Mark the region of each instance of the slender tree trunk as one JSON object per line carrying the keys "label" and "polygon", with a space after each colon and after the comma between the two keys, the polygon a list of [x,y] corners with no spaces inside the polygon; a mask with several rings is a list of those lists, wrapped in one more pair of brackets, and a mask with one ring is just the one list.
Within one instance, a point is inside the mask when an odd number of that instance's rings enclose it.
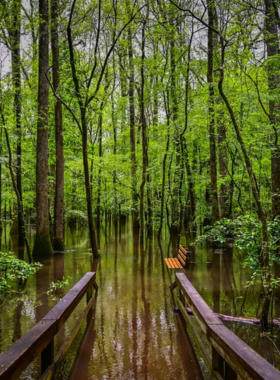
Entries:
{"label": "slender tree trunk", "polygon": [[[64,198],[64,163],[63,138],[62,103],[58,100],[56,100],[55,107],[55,130],[56,152],[56,172],[55,193],[54,216],[54,231],[53,248],[58,251],[64,251],[63,231],[64,211],[64,206],[63,202]],[[58,10],[59,0],[51,0],[51,14],[52,22],[51,35],[52,59],[53,87],[55,91],[57,90],[60,82],[59,48],[58,31]]]}
{"label": "slender tree trunk", "polygon": [[161,234],[163,223],[164,208],[165,202],[165,193],[166,173],[166,164],[170,141],[170,119],[169,102],[169,98],[168,89],[167,92],[167,99],[165,99],[165,105],[167,121],[167,131],[168,129],[167,135],[166,148],[163,160],[162,168],[163,167],[162,171],[162,175],[161,196],[161,201],[160,218],[160,222],[157,237],[159,239],[161,238]]}
{"label": "slender tree trunk", "polygon": [[267,54],[268,60],[267,64],[268,84],[269,91],[272,98],[269,101],[269,114],[274,133],[273,139],[274,143],[271,152],[271,183],[272,217],[280,216],[280,149],[278,141],[279,137],[278,133],[280,121],[280,103],[276,96],[279,94],[280,84],[280,80],[279,69],[276,65],[272,58],[278,56],[279,52],[279,39],[277,29],[277,21],[272,0],[264,0],[265,10],[265,39],[267,50]]}
{"label": "slender tree trunk", "polygon": [[[12,23],[11,27],[9,31],[11,50],[12,62],[12,77],[14,93],[14,110],[16,125],[17,143],[16,152],[17,156],[16,163],[17,167],[16,172],[16,181],[19,195],[22,203],[22,178],[21,157],[22,153],[21,142],[21,75],[21,69],[20,46],[21,40],[20,36],[21,30],[21,0],[13,0],[12,7]],[[21,207],[18,207],[18,246],[19,248],[24,246],[23,228],[22,223]]]}
{"label": "slender tree trunk", "polygon": [[88,131],[85,112],[85,109],[82,109],[81,112],[82,134],[83,161],[84,171],[85,183],[87,208],[88,222],[89,232],[90,244],[92,249],[93,257],[95,258],[99,258],[98,250],[96,240],[95,228],[94,227],[92,209],[92,199],[90,179],[89,171],[88,158],[88,134],[87,136]]}
{"label": "slender tree trunk", "polygon": [[222,113],[220,112],[216,114],[220,118],[217,122],[218,126],[218,136],[219,158],[219,171],[222,181],[220,188],[220,214],[221,218],[229,218],[231,210],[230,203],[231,203],[230,199],[231,191],[229,184],[225,183],[227,175],[228,169],[228,159],[227,148],[225,144],[226,142],[226,130],[225,126],[223,122]]}
{"label": "slender tree trunk", "polygon": [[[13,189],[16,195],[18,209],[19,207],[18,213],[21,217],[21,221],[20,222],[22,227],[23,241],[26,247],[28,258],[30,263],[32,260],[32,258],[30,249],[26,233],[24,217],[23,216],[23,207],[20,194],[19,194],[16,180],[16,176],[15,176],[13,171],[12,156],[12,152],[10,144],[9,135],[6,126],[3,109],[0,101],[0,112],[1,116],[2,124],[4,128],[7,146],[8,152],[8,167],[9,169],[12,182]],[[2,149],[2,133],[1,135],[1,151]],[[6,208],[6,203],[5,205],[5,210]],[[5,211],[5,216],[6,214],[6,209]],[[5,218],[6,220],[6,215]]]}
{"label": "slender tree trunk", "polygon": [[[180,212],[180,206],[181,202],[179,185],[180,181],[181,155],[181,150],[179,130],[178,119],[178,102],[177,98],[176,77],[176,63],[175,50],[176,52],[175,43],[175,30],[174,26],[171,33],[170,40],[170,67],[171,73],[170,78],[171,92],[170,90],[171,110],[172,119],[173,123],[174,133],[175,159],[175,168],[171,201],[171,230],[173,235],[175,236],[179,234]],[[173,26],[173,22],[170,24]]]}
{"label": "slender tree trunk", "polygon": [[33,250],[33,256],[46,256],[52,254],[52,248],[49,231],[48,198],[48,107],[49,85],[47,76],[49,65],[49,33],[48,24],[49,20],[48,9],[48,0],[39,0],[39,14],[40,18],[39,33],[39,69],[38,92],[38,113],[37,136],[37,152],[36,175],[36,235]]}
{"label": "slender tree trunk", "polygon": [[141,67],[141,78],[140,101],[140,114],[141,120],[142,142],[142,180],[140,188],[140,244],[142,244],[144,239],[144,196],[146,180],[147,169],[146,152],[147,148],[146,144],[147,144],[146,128],[144,96],[145,82],[144,68],[145,50],[145,24],[143,24],[142,29],[142,44],[141,48],[142,52]]}
{"label": "slender tree trunk", "polygon": [[195,219],[195,195],[193,175],[190,163],[189,156],[185,134],[188,130],[188,123],[189,117],[188,119],[189,107],[189,97],[190,85],[189,81],[190,71],[191,49],[193,38],[193,28],[192,33],[190,38],[187,59],[187,65],[185,85],[185,122],[184,129],[181,135],[181,146],[183,161],[186,170],[188,186],[189,199],[190,199],[191,218],[190,222],[193,223]]}
{"label": "slender tree trunk", "polygon": [[[209,86],[209,108],[208,106],[209,114],[209,133],[210,155],[210,168],[211,190],[212,217],[214,223],[219,220],[219,206],[218,201],[217,178],[216,149],[215,121],[215,112],[214,108],[215,98],[213,80],[213,71],[214,49],[214,34],[212,30],[208,27],[208,66],[207,79]],[[207,0],[208,8],[208,20],[209,26],[214,27],[215,13],[216,12],[215,5],[211,0]]]}
{"label": "slender tree trunk", "polygon": [[[117,153],[117,132],[116,117],[115,112],[114,99],[113,95],[111,96],[112,102],[112,116],[113,136],[113,142],[114,140],[113,149],[113,153],[115,157]],[[116,184],[117,182],[117,173],[115,168],[113,175],[114,195],[114,210],[113,215],[114,221],[116,220],[117,216],[118,205],[117,190]]]}
{"label": "slender tree trunk", "polygon": [[136,168],[136,163],[135,140],[135,114],[134,85],[135,87],[134,78],[134,68],[133,55],[132,36],[131,29],[132,28],[128,27],[128,39],[129,69],[129,87],[128,91],[129,99],[129,108],[130,130],[130,148],[131,168],[132,202],[132,213],[133,229],[134,231],[139,228],[138,213],[137,185]]}
{"label": "slender tree trunk", "polygon": [[97,190],[97,218],[96,225],[98,230],[100,230],[101,224],[101,180],[102,170],[101,166],[102,154],[102,134],[103,136],[102,127],[103,119],[102,114],[103,104],[101,104],[99,117],[98,120],[98,139],[99,159],[98,177]]}

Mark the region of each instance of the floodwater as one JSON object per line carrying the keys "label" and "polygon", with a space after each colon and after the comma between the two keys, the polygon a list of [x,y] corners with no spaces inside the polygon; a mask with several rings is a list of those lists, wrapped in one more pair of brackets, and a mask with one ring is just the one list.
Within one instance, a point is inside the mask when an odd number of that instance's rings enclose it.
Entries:
{"label": "floodwater", "polygon": [[[66,231],[66,245],[68,253],[54,255],[52,259],[46,260],[43,267],[33,277],[29,279],[23,292],[0,298],[0,340],[2,352],[18,339],[40,320],[84,274],[98,264],[96,281],[99,287],[95,319],[83,340],[84,326],[76,338],[56,378],[61,379],[157,379],[191,380],[202,378],[194,352],[185,330],[182,318],[172,311],[174,307],[169,288],[170,284],[163,257],[164,253],[154,241],[141,249],[133,236],[128,225],[123,225],[118,228],[108,227],[107,238],[102,230],[100,240],[101,259],[99,263],[93,262],[91,254],[88,250],[87,230]],[[59,334],[55,342],[56,352],[65,338],[69,336],[72,327],[85,306],[84,299]],[[46,293],[52,281],[62,280],[63,276],[69,278],[69,284],[62,293],[49,295]],[[40,365],[39,360],[35,360],[22,375],[22,379],[35,379],[39,377]],[[77,354],[79,358],[72,367],[73,361]],[[11,241],[10,249],[14,249]],[[78,354],[77,348],[81,345]],[[33,233],[31,239],[35,238]]]}
{"label": "floodwater", "polygon": [[[129,224],[120,223],[118,226],[110,225],[100,233],[99,244],[102,257],[100,261],[92,261],[92,256],[88,249],[87,231],[83,229],[67,230],[65,236],[67,253],[57,254],[44,262],[44,266],[34,276],[30,278],[21,293],[14,293],[6,297],[0,297],[0,346],[2,352],[34,326],[85,273],[97,267],[97,283],[99,287],[96,314],[84,336],[85,324],[81,329],[55,379],[152,379],[158,380],[171,379],[202,379],[202,374],[182,318],[179,314],[175,313],[169,285],[174,281],[174,273],[167,270],[164,260],[165,257],[177,256],[166,231],[161,246],[156,239],[145,242],[144,247],[140,247],[138,239],[132,232]],[[253,317],[257,315],[260,305],[258,284],[246,288],[247,282],[250,278],[251,270],[243,268],[244,256],[242,252],[232,249],[214,251],[209,247],[191,247],[191,237],[187,234],[181,236],[181,243],[192,249],[191,263],[186,271],[187,276],[209,305],[215,312],[235,316]],[[261,334],[259,328],[248,324],[224,322],[228,327],[278,368],[280,368],[280,335],[278,331],[273,330],[268,340]],[[58,335],[55,342],[56,352],[71,330],[85,306],[85,300],[83,300]],[[22,375],[22,379],[39,379],[40,363],[37,358]],[[64,290],[48,295],[47,291],[51,282],[64,279],[69,277],[69,283]],[[2,250],[16,250],[16,244],[9,238],[7,230],[2,240]],[[276,292],[274,303],[277,318],[280,317],[280,303]],[[30,233],[31,244],[35,234]],[[199,359],[204,374],[202,361]]]}

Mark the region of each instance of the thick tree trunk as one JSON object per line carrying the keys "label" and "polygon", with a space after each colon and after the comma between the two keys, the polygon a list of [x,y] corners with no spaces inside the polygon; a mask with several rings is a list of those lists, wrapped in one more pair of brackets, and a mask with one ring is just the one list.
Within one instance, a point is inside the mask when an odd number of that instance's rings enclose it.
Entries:
{"label": "thick tree trunk", "polygon": [[[55,193],[54,216],[54,231],[53,248],[58,251],[63,251],[64,249],[63,229],[64,213],[64,206],[63,202],[64,198],[64,163],[63,138],[62,103],[58,100],[56,100],[55,107],[55,130],[56,152],[56,174]],[[52,57],[52,62],[53,66],[52,70],[53,76],[53,87],[55,91],[57,90],[60,82],[59,48],[58,31],[58,4],[59,0],[51,0],[51,14],[52,22],[51,35]]]}
{"label": "thick tree trunk", "polygon": [[[215,98],[213,80],[213,70],[214,48],[214,34],[212,30],[208,27],[208,66],[207,79],[209,86],[209,105],[208,109],[209,115],[209,134],[210,156],[210,170],[211,190],[212,218],[214,223],[219,220],[219,208],[218,199],[217,180],[216,147],[215,120],[215,109],[214,111]],[[208,22],[210,27],[214,27],[215,13],[215,4],[211,0],[207,0],[208,8]]]}
{"label": "thick tree trunk", "polygon": [[279,69],[276,65],[275,61],[273,61],[273,57],[278,56],[279,52],[279,39],[277,29],[277,21],[272,0],[264,0],[265,10],[265,39],[267,50],[268,61],[267,68],[269,93],[274,98],[269,100],[269,114],[274,133],[273,139],[274,143],[271,152],[271,189],[272,211],[272,217],[280,216],[280,148],[278,143],[279,135],[278,133],[280,121],[280,103],[276,96],[279,92],[280,86],[280,80]]}
{"label": "thick tree trunk", "polygon": [[129,45],[128,43],[129,65],[129,87],[128,91],[129,99],[129,108],[130,130],[130,150],[131,166],[131,170],[132,202],[132,213],[133,229],[134,231],[139,228],[138,213],[137,185],[136,168],[135,138],[135,116],[134,85],[135,87],[134,78],[134,72],[133,53],[132,38],[131,29],[129,26],[128,31],[128,39]]}
{"label": "thick tree trunk", "polygon": [[52,248],[49,231],[48,198],[48,107],[49,85],[47,77],[47,74],[49,66],[49,33],[48,24],[49,20],[48,9],[48,0],[39,0],[39,13],[40,17],[39,34],[39,69],[38,92],[38,113],[37,136],[37,152],[36,175],[36,235],[33,250],[33,256],[46,256],[52,254]]}

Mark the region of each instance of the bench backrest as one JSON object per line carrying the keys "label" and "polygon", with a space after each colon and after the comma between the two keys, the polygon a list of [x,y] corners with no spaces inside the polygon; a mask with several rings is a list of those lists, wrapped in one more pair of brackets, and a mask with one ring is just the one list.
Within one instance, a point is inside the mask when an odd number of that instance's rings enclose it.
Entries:
{"label": "bench backrest", "polygon": [[184,246],[180,245],[179,248],[178,255],[178,259],[182,265],[183,267],[187,264],[187,260],[188,252]]}

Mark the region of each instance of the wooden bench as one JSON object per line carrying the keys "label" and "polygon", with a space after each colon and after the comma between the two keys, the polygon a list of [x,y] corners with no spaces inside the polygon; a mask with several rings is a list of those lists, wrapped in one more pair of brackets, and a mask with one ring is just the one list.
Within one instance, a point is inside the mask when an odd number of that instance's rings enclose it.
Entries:
{"label": "wooden bench", "polygon": [[177,257],[179,258],[165,258],[166,266],[167,264],[168,269],[177,269],[184,268],[187,262],[188,256],[188,252],[184,246],[180,245],[179,248],[178,255]]}

